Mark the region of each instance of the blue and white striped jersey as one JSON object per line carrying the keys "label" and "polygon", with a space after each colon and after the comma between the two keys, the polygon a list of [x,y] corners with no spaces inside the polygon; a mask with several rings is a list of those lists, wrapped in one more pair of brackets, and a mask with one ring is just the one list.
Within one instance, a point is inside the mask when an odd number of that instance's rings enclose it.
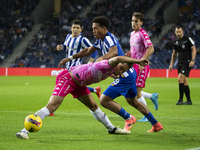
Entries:
{"label": "blue and white striped jersey", "polygon": [[[65,41],[63,45],[64,46],[64,50],[66,50],[66,57],[72,56],[73,55],[79,52],[84,49],[89,47],[92,46],[92,45],[89,40],[85,37],[83,37],[80,33],[80,35],[74,38],[72,38],[72,34],[68,34],[66,37]],[[77,58],[79,59],[74,59],[66,63],[66,69],[68,69],[73,66],[81,65],[82,63],[82,58]]]}
{"label": "blue and white striped jersey", "polygon": [[100,39],[97,40],[93,45],[94,47],[100,50],[102,50],[102,55],[104,55],[108,53],[110,48],[114,46],[116,46],[118,50],[118,56],[123,56],[124,54],[124,53],[118,41],[118,40],[112,33],[108,32],[107,33],[103,41]]}

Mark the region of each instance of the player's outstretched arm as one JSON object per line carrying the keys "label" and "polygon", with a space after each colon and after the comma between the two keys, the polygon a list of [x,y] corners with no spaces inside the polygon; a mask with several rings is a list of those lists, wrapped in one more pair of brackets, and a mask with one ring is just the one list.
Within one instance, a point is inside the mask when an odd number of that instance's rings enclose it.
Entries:
{"label": "player's outstretched arm", "polygon": [[142,66],[146,66],[150,64],[149,60],[147,59],[141,59],[141,60],[130,58],[132,57],[124,56],[118,56],[116,57],[115,57],[109,60],[109,64],[115,66],[116,66],[120,63],[134,63],[138,64]]}
{"label": "player's outstretched arm", "polygon": [[75,59],[85,57],[90,55],[96,51],[96,48],[93,46],[86,48],[81,51],[80,52],[73,55],[73,59]]}

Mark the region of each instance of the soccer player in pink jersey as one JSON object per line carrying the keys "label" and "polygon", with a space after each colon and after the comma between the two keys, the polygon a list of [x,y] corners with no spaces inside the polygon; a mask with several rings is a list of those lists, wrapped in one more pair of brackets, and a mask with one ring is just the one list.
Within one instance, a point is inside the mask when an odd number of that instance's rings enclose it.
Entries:
{"label": "soccer player in pink jersey", "polygon": [[[138,12],[134,12],[132,16],[132,20],[131,22],[133,31],[131,32],[130,39],[130,52],[128,55],[132,54],[131,55],[131,57],[135,59],[143,59],[146,58],[147,60],[154,51],[153,45],[146,31],[143,29],[141,27],[143,23],[144,18],[143,14]],[[145,101],[144,97],[151,99],[151,100],[154,104],[155,110],[159,109],[158,108],[158,94],[156,93],[151,94],[149,93],[143,92],[142,90],[145,86],[145,82],[149,72],[149,65],[147,66],[142,66],[137,64],[133,64],[135,65],[133,66],[137,73],[136,86],[137,84],[137,97],[139,101],[146,105],[147,105],[146,101]],[[137,121],[145,122],[148,121],[146,117],[145,116],[140,120]]]}
{"label": "soccer player in pink jersey", "polygon": [[[130,131],[118,128],[111,124],[111,123],[107,116],[103,113],[94,100],[91,93],[86,86],[95,83],[102,81],[108,77],[113,74],[117,75],[121,74],[126,71],[131,67],[132,67],[133,63],[137,63],[141,65],[148,65],[149,63],[148,59],[138,60],[134,59],[124,56],[118,56],[107,60],[103,60],[99,62],[82,65],[71,67],[70,70],[64,70],[57,76],[56,81],[56,85],[48,103],[46,106],[35,113],[37,115],[43,120],[47,116],[58,108],[64,99],[64,97],[70,93],[71,94],[86,106],[90,109],[90,111],[96,120],[101,122],[107,129],[110,134],[130,134]],[[24,128],[16,134],[17,138],[29,139],[28,135],[28,131]],[[59,63],[59,67],[66,63],[65,58]],[[140,111],[147,111],[148,114],[148,108],[143,108],[145,109]],[[143,105],[141,102],[137,105]]]}

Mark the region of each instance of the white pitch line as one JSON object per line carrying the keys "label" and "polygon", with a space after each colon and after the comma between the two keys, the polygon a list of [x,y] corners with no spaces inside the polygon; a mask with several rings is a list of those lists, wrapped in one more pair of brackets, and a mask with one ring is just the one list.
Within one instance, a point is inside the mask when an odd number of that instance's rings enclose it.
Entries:
{"label": "white pitch line", "polygon": [[185,149],[188,150],[200,150],[200,147],[197,147],[198,148]]}
{"label": "white pitch line", "polygon": [[[200,118],[178,118],[164,117],[154,117],[157,118],[166,119],[181,120],[200,120]],[[32,114],[36,112],[26,111],[0,111],[0,112],[9,113],[27,113]],[[75,115],[92,115],[90,113],[86,114],[80,113],[66,113],[68,112],[63,113],[59,112],[54,113],[56,114],[60,114]],[[118,115],[106,115],[108,116],[119,117]],[[137,117],[144,117],[142,116],[134,116]]]}

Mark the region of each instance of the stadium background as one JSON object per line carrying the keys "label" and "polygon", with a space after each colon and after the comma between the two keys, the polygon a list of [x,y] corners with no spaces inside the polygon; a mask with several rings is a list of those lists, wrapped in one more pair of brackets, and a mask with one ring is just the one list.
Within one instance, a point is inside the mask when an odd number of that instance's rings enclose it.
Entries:
{"label": "stadium background", "polygon": [[[142,26],[148,33],[153,43],[155,51],[150,58],[151,63],[150,67],[152,72],[155,69],[164,69],[164,76],[168,77],[168,68],[173,48],[172,43],[175,38],[174,29],[176,25],[180,25],[184,26],[184,34],[193,38],[196,44],[197,54],[194,68],[191,73],[193,77],[198,77],[200,66],[200,1],[196,0],[114,0],[106,1],[108,0],[72,0],[36,0],[32,1],[28,0],[18,0],[15,1],[9,0],[0,1],[0,17],[1,15],[0,24],[0,75],[20,75],[19,73],[9,74],[9,70],[14,71],[22,72],[23,68],[26,73],[21,75],[30,75],[28,68],[52,68],[55,70],[60,60],[66,57],[64,51],[56,51],[56,45],[63,43],[67,34],[71,33],[70,28],[71,21],[78,18],[84,23],[84,27],[82,35],[88,37],[92,44],[96,41],[92,34],[92,20],[95,16],[104,15],[111,21],[109,31],[116,35],[125,53],[129,48],[129,38],[131,30],[131,16],[134,11],[138,11],[143,13],[145,17],[144,25]],[[159,75],[158,70],[152,73]],[[88,58],[84,58],[84,62],[87,62]],[[172,77],[176,76],[175,70],[174,72]],[[174,67],[176,67],[176,62]]]}

